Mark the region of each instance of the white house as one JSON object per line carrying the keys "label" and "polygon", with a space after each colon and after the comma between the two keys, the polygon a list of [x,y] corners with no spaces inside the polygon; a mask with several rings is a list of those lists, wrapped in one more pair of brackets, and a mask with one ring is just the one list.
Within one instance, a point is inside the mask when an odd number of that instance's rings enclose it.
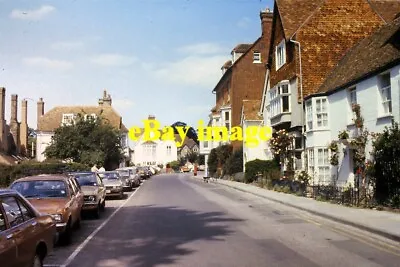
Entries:
{"label": "white house", "polygon": [[261,100],[243,100],[241,123],[242,128],[244,137],[243,142],[243,169],[245,172],[245,166],[247,162],[258,159],[261,160],[273,160],[273,155],[268,146],[268,142],[262,140],[257,136],[256,138],[259,143],[256,147],[251,144],[246,143],[246,132],[249,126],[262,127],[264,126],[264,121],[262,117],[259,112],[261,104]]}
{"label": "white house", "polygon": [[[392,119],[398,122],[400,117],[400,17],[391,23],[381,27],[378,31],[364,39],[355,46],[345,55],[320,88],[319,93],[307,98],[305,103],[306,117],[306,147],[308,158],[308,172],[313,175],[315,183],[329,184],[336,178],[338,185],[354,182],[354,173],[353,150],[346,145],[340,143],[339,150],[339,163],[336,167],[330,164],[330,160],[332,153],[328,148],[329,144],[334,140],[338,140],[338,134],[344,130],[348,131],[350,139],[358,133],[354,121],[355,115],[351,108],[355,104],[360,105],[361,115],[364,119],[364,126],[367,131],[376,133],[384,131],[385,126],[390,126]],[[366,146],[367,158],[372,149],[370,140]]]}
{"label": "white house", "polygon": [[46,158],[44,154],[46,149],[51,143],[55,130],[63,125],[67,125],[72,123],[77,118],[78,114],[84,116],[84,118],[93,117],[100,117],[108,121],[112,126],[121,131],[122,135],[122,146],[124,150],[125,159],[121,162],[120,166],[125,166],[126,161],[130,160],[128,133],[128,130],[122,122],[122,117],[111,107],[112,100],[105,90],[103,98],[99,99],[99,106],[57,106],[45,113],[44,112],[44,103],[42,98],[37,102],[37,109],[38,113],[37,128],[36,161],[44,161]]}
{"label": "white house", "polygon": [[[153,141],[145,140],[142,129],[141,133],[138,134],[138,140],[132,144],[133,153],[132,162],[137,166],[143,166],[158,165],[162,164],[164,166],[168,163],[172,161],[176,161],[178,159],[177,146],[175,140],[162,140],[158,139]],[[155,116],[149,116],[149,120],[155,120]]]}

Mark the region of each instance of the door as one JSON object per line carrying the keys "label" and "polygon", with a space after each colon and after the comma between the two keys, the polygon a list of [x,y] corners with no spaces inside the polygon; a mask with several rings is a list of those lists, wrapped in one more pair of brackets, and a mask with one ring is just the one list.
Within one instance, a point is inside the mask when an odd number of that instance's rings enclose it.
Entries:
{"label": "door", "polygon": [[[16,267],[18,266],[17,259],[17,249],[16,247],[14,238],[12,237],[12,233],[10,229],[8,229],[4,210],[2,209],[2,205],[0,205],[0,262],[4,263],[6,265],[4,266]],[[0,204],[2,200],[3,199],[0,199]]]}
{"label": "door", "polygon": [[2,205],[7,217],[11,232],[9,234],[9,238],[11,234],[15,242],[17,252],[17,256],[18,266],[28,266],[34,257],[36,244],[35,231],[36,226],[34,218],[30,218],[28,217],[24,218],[24,213],[17,198],[13,196],[7,196],[2,198]]}

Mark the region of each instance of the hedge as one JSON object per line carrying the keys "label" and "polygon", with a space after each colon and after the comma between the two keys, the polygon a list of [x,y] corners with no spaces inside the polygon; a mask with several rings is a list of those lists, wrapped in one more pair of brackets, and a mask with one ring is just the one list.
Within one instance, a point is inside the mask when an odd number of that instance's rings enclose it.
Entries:
{"label": "hedge", "polygon": [[69,163],[51,162],[47,163],[35,162],[28,162],[10,166],[8,165],[0,165],[0,187],[7,187],[15,180],[22,177],[43,174],[59,174],[67,172],[82,171],[89,171],[90,167],[82,164],[76,163]]}
{"label": "hedge", "polygon": [[246,163],[245,168],[245,181],[246,183],[250,183],[256,180],[258,175],[265,175],[269,172],[275,172],[279,169],[279,165],[276,160],[263,160],[255,159],[257,160],[250,161]]}

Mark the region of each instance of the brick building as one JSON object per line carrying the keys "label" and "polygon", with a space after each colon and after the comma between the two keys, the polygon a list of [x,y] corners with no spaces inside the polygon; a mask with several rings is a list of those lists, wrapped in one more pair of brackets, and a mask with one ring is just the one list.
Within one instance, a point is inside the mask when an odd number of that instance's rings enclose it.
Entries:
{"label": "brick building", "polygon": [[[303,99],[309,95],[316,92],[332,70],[351,47],[381,26],[394,19],[400,8],[400,1],[394,0],[306,0],[282,0],[275,1],[272,26],[271,43],[267,67],[268,71],[260,111],[264,116],[264,124],[272,126],[275,130],[286,129],[296,136],[293,146],[296,156],[295,169],[302,169],[302,156],[304,145],[304,116]],[[319,118],[321,124],[326,123],[322,113]]]}

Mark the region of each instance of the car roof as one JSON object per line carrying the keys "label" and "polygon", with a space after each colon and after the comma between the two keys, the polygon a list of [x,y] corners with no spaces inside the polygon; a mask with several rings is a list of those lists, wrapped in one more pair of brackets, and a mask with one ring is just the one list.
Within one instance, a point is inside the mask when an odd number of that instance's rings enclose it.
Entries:
{"label": "car roof", "polygon": [[3,195],[7,195],[11,194],[16,195],[18,194],[17,191],[16,191],[12,189],[4,188],[6,189],[0,189],[0,196]]}
{"label": "car roof", "polygon": [[15,180],[14,182],[29,181],[45,180],[48,181],[66,180],[70,179],[70,177],[64,174],[40,174],[42,175],[29,176],[20,178]]}

